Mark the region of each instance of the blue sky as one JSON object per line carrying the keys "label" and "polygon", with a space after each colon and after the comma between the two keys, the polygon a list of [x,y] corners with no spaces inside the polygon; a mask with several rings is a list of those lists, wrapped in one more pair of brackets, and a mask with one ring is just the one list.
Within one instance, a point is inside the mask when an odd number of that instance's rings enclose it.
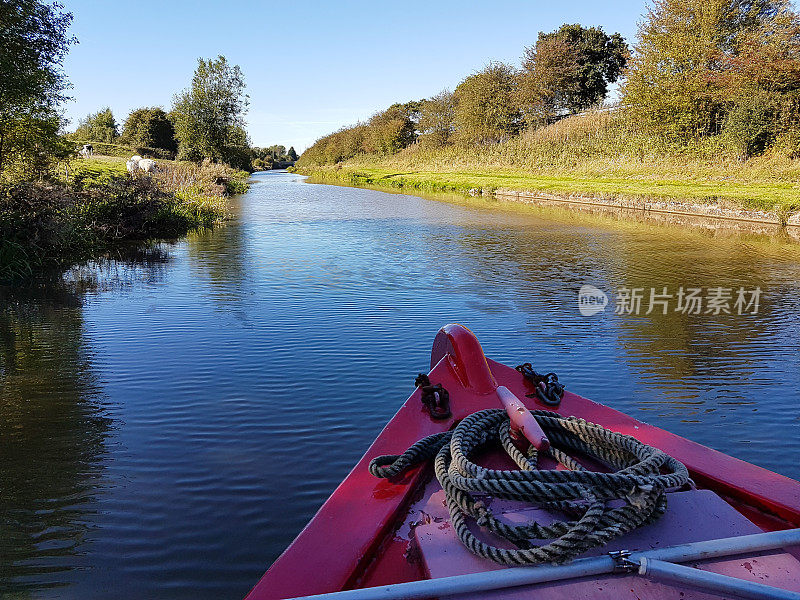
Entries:
{"label": "blue sky", "polygon": [[248,129],[253,145],[292,144],[300,151],[324,134],[365,118],[394,102],[428,97],[447,87],[453,89],[461,79],[493,59],[518,64],[524,47],[534,42],[539,31],[551,31],[564,22],[603,26],[607,32],[620,32],[630,42],[634,41],[637,23],[645,9],[643,0],[626,0],[608,3],[587,0],[558,2],[512,0],[483,2],[459,1],[351,1],[270,3],[266,2],[180,0],[125,2],[114,1],[64,0],[65,8],[74,14],[72,31],[81,42],[72,48],[65,64],[74,99],[64,107],[73,127],[81,117],[109,105],[120,123],[134,107],[161,105],[168,110],[173,94],[187,87],[198,58],[222,54],[243,69],[250,98]]}

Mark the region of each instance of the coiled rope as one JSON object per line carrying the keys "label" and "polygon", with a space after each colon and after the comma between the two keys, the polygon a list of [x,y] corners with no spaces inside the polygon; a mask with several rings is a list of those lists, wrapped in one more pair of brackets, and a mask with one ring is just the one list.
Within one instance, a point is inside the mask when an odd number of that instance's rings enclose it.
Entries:
{"label": "coiled rope", "polygon": [[[463,419],[454,430],[424,437],[401,454],[375,457],[369,464],[370,474],[382,478],[390,478],[433,458],[435,473],[445,493],[452,524],[463,544],[474,554],[507,565],[517,565],[565,562],[582,553],[659,518],[666,510],[666,489],[683,486],[691,481],[685,465],[661,451],[631,437],[574,417],[563,417],[549,411],[531,411],[551,442],[548,454],[569,470],[537,469],[538,452],[532,447],[524,454],[512,442],[508,414],[502,409],[489,409],[476,412]],[[528,502],[576,516],[575,520],[558,521],[545,525],[535,521],[520,525],[507,525],[496,518],[483,502],[472,497],[476,493],[511,500]],[[498,470],[481,467],[471,460],[480,452],[498,443],[521,470]],[[468,528],[467,517],[516,545],[517,549],[500,548],[480,541]],[[616,471],[605,473],[585,470],[567,451],[575,451],[606,464]],[[529,539],[553,540],[539,546],[530,545]],[[625,500],[623,506],[611,507],[606,503],[615,499]]]}

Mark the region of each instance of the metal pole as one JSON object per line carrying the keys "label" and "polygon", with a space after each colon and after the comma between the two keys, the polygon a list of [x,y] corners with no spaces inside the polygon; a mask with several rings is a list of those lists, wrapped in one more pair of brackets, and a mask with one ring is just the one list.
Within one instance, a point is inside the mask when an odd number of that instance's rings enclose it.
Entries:
{"label": "metal pole", "polygon": [[657,581],[666,581],[679,584],[706,591],[724,594],[731,594],[738,598],[743,598],[759,600],[800,600],[800,593],[746,580],[663,561],[646,558],[642,558],[639,573]]}
{"label": "metal pole", "polygon": [[[618,563],[607,555],[598,557],[579,559],[565,565],[554,566],[550,565],[507,568],[463,575],[321,594],[296,598],[291,600],[412,600],[492,590],[611,573],[618,567]],[[800,544],[800,529],[787,530],[684,544],[653,551],[631,553],[628,560],[640,565],[642,558],[649,560],[692,561],[786,547]]]}
{"label": "metal pole", "polygon": [[658,560],[674,562],[683,562],[689,560],[701,560],[750,552],[780,548],[787,546],[800,545],[800,528],[785,530],[695,542],[642,552],[632,552],[631,560],[638,562],[641,557]]}

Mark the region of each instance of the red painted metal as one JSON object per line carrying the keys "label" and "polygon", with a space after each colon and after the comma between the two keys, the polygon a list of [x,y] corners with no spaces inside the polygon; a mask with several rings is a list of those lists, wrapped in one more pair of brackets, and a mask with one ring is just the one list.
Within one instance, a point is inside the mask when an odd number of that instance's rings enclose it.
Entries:
{"label": "red painted metal", "polygon": [[474,334],[464,326],[457,324],[448,324],[440,329],[434,340],[431,355],[431,371],[443,360],[447,361],[454,374],[463,388],[467,388],[480,395],[491,394],[496,390],[498,384],[494,377],[480,344]]}
{"label": "red painted metal", "polygon": [[[475,336],[461,325],[448,325],[439,331],[433,344],[431,381],[442,384],[450,393],[452,418],[433,421],[420,401],[420,391],[416,389],[378,436],[359,462],[293,542],[269,569],[247,596],[247,600],[279,599],[423,578],[424,574],[403,537],[395,534],[430,471],[418,467],[397,479],[382,480],[372,477],[366,468],[370,460],[379,455],[400,453],[421,437],[450,429],[457,421],[478,410],[499,407],[496,391],[498,385],[505,386],[520,399],[524,397],[530,386],[515,369],[486,358]],[[578,416],[661,449],[685,463],[699,487],[711,489],[765,530],[800,526],[800,483],[646,424],[618,411],[566,391],[559,407],[551,408],[532,398],[525,402],[528,408],[548,409],[565,416]]]}

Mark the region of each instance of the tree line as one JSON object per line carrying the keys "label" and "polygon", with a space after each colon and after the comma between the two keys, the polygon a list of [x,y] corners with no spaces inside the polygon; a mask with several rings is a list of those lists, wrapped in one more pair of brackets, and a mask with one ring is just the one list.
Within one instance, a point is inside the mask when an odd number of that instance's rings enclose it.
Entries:
{"label": "tree line", "polygon": [[109,107],[81,119],[77,128],[70,136],[73,140],[118,144],[147,149],[163,156],[181,160],[198,161],[206,158],[243,169],[270,169],[274,166],[287,166],[297,159],[295,149],[277,145],[268,148],[252,147],[244,128],[244,118],[248,103],[242,74],[238,66],[231,66],[223,55],[214,60],[199,59],[190,87],[175,96],[171,110],[167,112],[160,107],[143,107],[132,111],[120,127]]}
{"label": "tree line", "polygon": [[[121,127],[108,106],[82,119],[73,134],[63,135],[66,124],[59,110],[65,100],[69,84],[63,69],[63,61],[71,45],[78,41],[68,33],[73,16],[58,2],[44,2],[40,0],[17,0],[10,2],[0,0],[0,152],[0,183],[46,178],[56,163],[74,154],[77,141],[112,143],[147,149],[158,157],[192,161],[210,160],[249,170],[254,159],[266,160],[252,147],[244,126],[249,103],[243,74],[238,66],[230,64],[223,55],[213,59],[199,59],[189,86],[174,96],[169,112],[160,107],[142,107],[131,112]],[[286,161],[285,151],[271,156],[271,162]]]}
{"label": "tree line", "polygon": [[541,32],[533,45],[525,48],[519,67],[494,61],[462,80],[453,91],[445,90],[425,100],[394,104],[365,121],[323,137],[304,153],[300,164],[333,164],[360,154],[389,155],[408,147],[435,148],[451,145],[477,146],[500,143],[529,130],[546,126],[560,119],[602,105],[612,84],[620,83],[620,100],[613,108],[637,135],[652,136],[678,147],[697,139],[717,137],[744,158],[779,147],[791,156],[800,155],[800,19],[788,0],[651,0],[639,27],[638,40],[632,50],[619,33],[607,34],[600,28],[567,23],[553,32]]}

